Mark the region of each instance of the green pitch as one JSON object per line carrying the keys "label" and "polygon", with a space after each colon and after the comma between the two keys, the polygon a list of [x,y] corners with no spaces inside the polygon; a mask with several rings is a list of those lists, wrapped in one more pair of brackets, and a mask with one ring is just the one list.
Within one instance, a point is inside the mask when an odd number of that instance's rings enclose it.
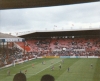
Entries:
{"label": "green pitch", "polygon": [[[100,59],[77,59],[79,58],[75,59],[77,58],[73,59],[75,58],[68,59],[64,59],[64,63],[61,62],[62,59],[56,58],[58,59],[38,59],[29,61],[22,64],[18,64],[14,66],[16,67],[13,66],[2,69],[0,69],[0,81],[13,81],[13,78],[15,74],[20,72],[20,69],[24,74],[25,70],[27,70],[26,77],[27,77],[27,81],[40,81],[40,80],[42,76],[42,75],[46,74],[50,74],[54,76],[55,80],[56,81],[100,81]],[[7,71],[10,70],[11,74],[9,75],[7,75]],[[59,66],[60,62],[62,66],[61,70],[60,71]],[[51,68],[54,64],[54,71],[51,70]],[[45,65],[42,65],[42,61],[45,61]],[[68,67],[70,68],[68,73],[67,69]],[[91,68],[91,64],[93,64],[93,68]],[[34,64],[34,68],[33,69],[32,64]],[[53,62],[53,64],[50,63]]]}

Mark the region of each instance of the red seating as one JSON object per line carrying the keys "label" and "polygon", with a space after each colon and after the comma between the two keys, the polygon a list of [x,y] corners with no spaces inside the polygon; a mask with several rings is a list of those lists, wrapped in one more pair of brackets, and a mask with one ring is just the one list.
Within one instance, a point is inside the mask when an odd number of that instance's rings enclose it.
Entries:
{"label": "red seating", "polygon": [[31,49],[28,45],[24,45],[24,42],[17,42],[15,43],[21,47],[21,48],[26,50],[27,52],[31,51]]}

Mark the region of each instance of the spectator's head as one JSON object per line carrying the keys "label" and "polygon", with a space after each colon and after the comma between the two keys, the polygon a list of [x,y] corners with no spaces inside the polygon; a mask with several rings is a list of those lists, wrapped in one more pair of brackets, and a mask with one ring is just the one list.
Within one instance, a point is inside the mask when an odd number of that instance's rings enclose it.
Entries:
{"label": "spectator's head", "polygon": [[18,73],[14,76],[13,81],[26,81],[26,78],[25,74],[21,73]]}
{"label": "spectator's head", "polygon": [[41,81],[55,81],[54,77],[52,75],[46,74],[47,75],[43,75],[41,79]]}

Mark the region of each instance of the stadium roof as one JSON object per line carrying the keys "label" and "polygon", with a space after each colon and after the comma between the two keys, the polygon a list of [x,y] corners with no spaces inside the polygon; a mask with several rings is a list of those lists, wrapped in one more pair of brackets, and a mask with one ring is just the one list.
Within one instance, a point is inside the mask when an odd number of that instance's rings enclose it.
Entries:
{"label": "stadium roof", "polygon": [[10,34],[8,34],[0,33],[0,38],[19,38],[21,37],[14,36]]}
{"label": "stadium roof", "polygon": [[20,41],[21,42],[25,40],[24,38],[13,36],[9,34],[0,33],[0,42],[19,42]]}
{"label": "stadium roof", "polygon": [[21,38],[19,37],[8,34],[0,33],[0,38]]}
{"label": "stadium roof", "polygon": [[66,5],[73,4],[82,3],[93,2],[100,1],[98,0],[0,0],[0,9],[12,9],[25,8],[29,8],[40,7],[53,6]]}
{"label": "stadium roof", "polygon": [[26,34],[22,35],[19,37],[28,38],[41,37],[47,37],[60,36],[100,36],[100,30],[96,29],[94,30],[76,30],[72,31],[74,30],[66,31],[52,31],[46,32],[48,31],[41,32],[37,31],[39,32],[35,32],[31,33],[33,32]]}

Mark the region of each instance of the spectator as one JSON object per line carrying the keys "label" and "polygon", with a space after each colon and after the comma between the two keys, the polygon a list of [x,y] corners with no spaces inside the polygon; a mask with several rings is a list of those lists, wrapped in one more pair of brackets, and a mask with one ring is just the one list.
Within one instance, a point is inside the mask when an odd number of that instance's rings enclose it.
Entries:
{"label": "spectator", "polygon": [[55,78],[51,75],[47,74],[42,76],[41,81],[55,81]]}
{"label": "spectator", "polygon": [[26,81],[26,78],[25,74],[21,73],[18,73],[14,76],[13,81]]}

